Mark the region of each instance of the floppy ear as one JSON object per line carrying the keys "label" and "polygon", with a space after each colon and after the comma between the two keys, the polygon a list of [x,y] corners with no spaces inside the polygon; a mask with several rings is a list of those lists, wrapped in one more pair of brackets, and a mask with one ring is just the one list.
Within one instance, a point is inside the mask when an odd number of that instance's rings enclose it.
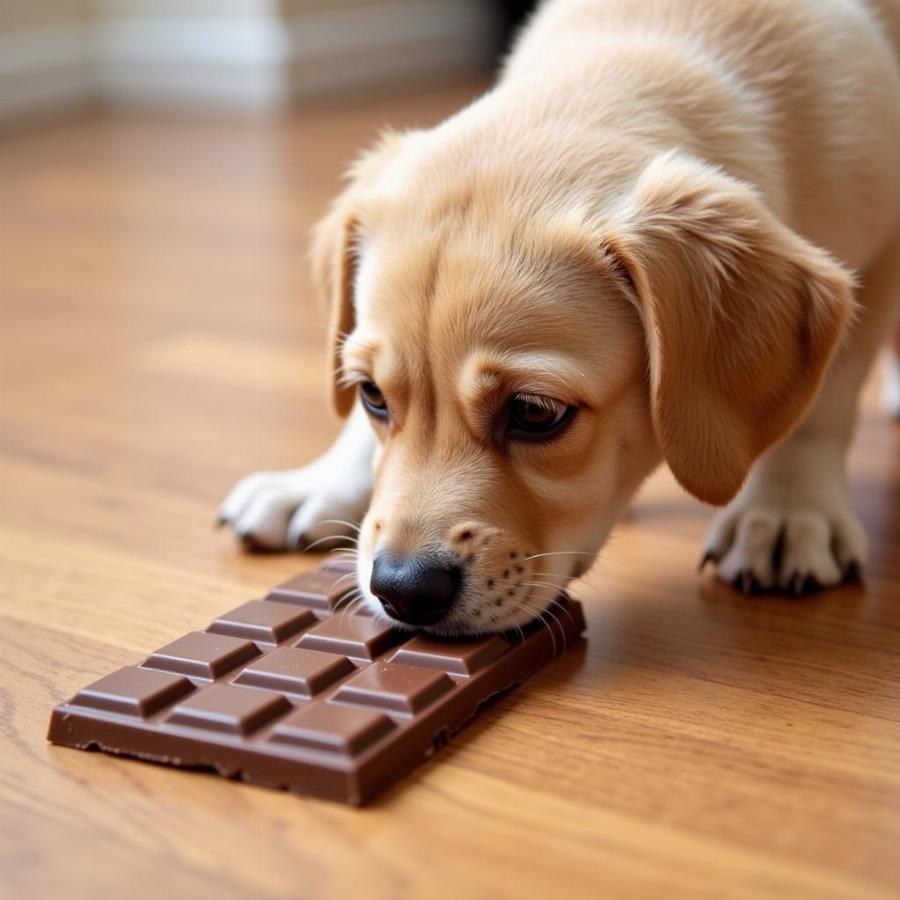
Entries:
{"label": "floppy ear", "polygon": [[748,185],[702,163],[672,152],[656,157],[641,174],[629,198],[600,238],[609,262],[629,280],[644,322],[649,360],[652,417],[663,457],[682,486],[703,501],[722,505],[735,495],[755,458],[797,424],[812,403],[854,309],[852,276],[826,254],[777,221]]}
{"label": "floppy ear", "polygon": [[329,321],[328,330],[331,396],[335,411],[343,418],[349,413],[353,404],[353,393],[341,382],[341,350],[343,339],[353,330],[355,318],[353,303],[353,285],[356,268],[356,255],[355,238],[359,224],[354,215],[337,207],[317,225],[312,249],[313,275],[320,294],[329,305]]}
{"label": "floppy ear", "polygon": [[334,407],[340,416],[346,416],[352,408],[355,394],[341,382],[341,348],[343,340],[353,329],[355,322],[353,290],[362,233],[361,218],[364,214],[366,203],[377,187],[378,179],[388,164],[398,157],[404,143],[414,132],[385,132],[374,147],[356,160],[347,171],[348,185],[334,202],[330,210],[315,228],[311,248],[313,278],[319,294],[329,306],[329,336],[332,396]]}

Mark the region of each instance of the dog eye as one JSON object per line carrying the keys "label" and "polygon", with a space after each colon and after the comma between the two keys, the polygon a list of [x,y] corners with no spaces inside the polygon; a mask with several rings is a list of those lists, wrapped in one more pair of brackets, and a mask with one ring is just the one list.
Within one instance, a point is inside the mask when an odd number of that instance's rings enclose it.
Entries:
{"label": "dog eye", "polygon": [[365,381],[360,383],[359,390],[361,402],[368,413],[377,418],[384,419],[388,417],[389,412],[387,404],[383,394],[376,384],[372,381]]}
{"label": "dog eye", "polygon": [[575,413],[577,406],[567,405],[555,399],[539,395],[517,394],[510,399],[508,406],[508,416],[507,433],[509,437],[530,440],[538,440],[547,439],[559,433],[568,425]]}

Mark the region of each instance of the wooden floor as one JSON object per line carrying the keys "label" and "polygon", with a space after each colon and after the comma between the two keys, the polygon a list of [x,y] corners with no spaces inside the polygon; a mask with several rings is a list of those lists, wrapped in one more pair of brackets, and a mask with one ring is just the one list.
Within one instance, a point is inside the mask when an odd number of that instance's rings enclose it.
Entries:
{"label": "wooden floor", "polygon": [[469,95],[463,88],[311,112],[277,124],[92,117],[0,137],[0,403],[0,893],[5,897],[396,897],[833,898],[900,897],[900,430],[869,405],[854,455],[855,495],[873,542],[869,583],[803,600],[743,597],[694,573],[708,510],[679,493],[664,472],[653,478],[579,593],[588,604],[588,641],[488,710],[431,762],[369,809],[352,810],[191,773],[47,746],[44,737],[50,708],[86,683],[207,621],[310,562],[295,556],[243,556],[228,535],[211,529],[217,502],[237,477],[254,468],[293,465],[323,449],[336,428],[324,399],[324,320],[311,301],[303,248],[306,230],[334,191],[341,166],[381,125],[434,121]]}

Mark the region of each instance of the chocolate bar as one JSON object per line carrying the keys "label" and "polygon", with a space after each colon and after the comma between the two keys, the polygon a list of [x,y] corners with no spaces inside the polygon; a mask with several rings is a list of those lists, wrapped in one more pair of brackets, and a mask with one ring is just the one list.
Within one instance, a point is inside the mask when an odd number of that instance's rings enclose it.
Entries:
{"label": "chocolate bar", "polygon": [[227,777],[352,804],[367,803],[440,747],[492,696],[522,681],[577,639],[585,628],[580,604],[565,597],[557,601],[552,622],[536,622],[516,633],[461,640],[437,639],[424,633],[397,630],[365,610],[354,611],[341,607],[352,588],[353,562],[338,558],[314,571],[300,574],[272,590],[264,599],[250,601],[219,617],[204,631],[190,633],[157,650],[138,665],[126,667],[96,681],[53,710],[48,735],[50,742],[82,749],[94,749],[177,766],[207,768]]}

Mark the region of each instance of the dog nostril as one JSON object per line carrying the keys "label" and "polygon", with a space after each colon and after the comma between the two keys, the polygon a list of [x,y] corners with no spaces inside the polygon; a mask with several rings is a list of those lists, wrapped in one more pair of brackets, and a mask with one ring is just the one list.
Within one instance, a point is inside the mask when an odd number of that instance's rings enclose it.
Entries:
{"label": "dog nostril", "polygon": [[447,613],[458,593],[462,574],[459,567],[424,556],[407,556],[382,552],[375,557],[370,582],[370,590],[379,600],[387,613],[400,621],[413,625],[427,625],[436,623]]}

